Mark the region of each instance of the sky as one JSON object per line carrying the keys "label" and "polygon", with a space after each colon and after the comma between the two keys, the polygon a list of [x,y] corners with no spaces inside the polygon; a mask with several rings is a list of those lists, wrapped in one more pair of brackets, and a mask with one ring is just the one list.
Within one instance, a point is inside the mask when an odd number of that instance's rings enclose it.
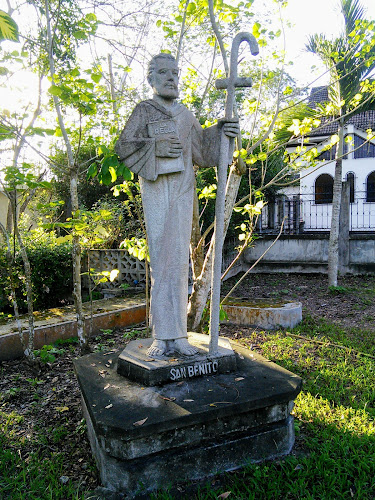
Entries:
{"label": "sky", "polygon": [[[318,57],[304,51],[304,46],[307,40],[308,35],[316,33],[323,33],[327,36],[335,37],[339,35],[342,27],[342,19],[338,7],[338,0],[288,0],[288,4],[286,8],[282,10],[284,20],[292,23],[293,27],[287,27],[285,22],[286,51],[288,59],[294,62],[293,66],[288,67],[288,72],[296,79],[298,86],[308,86],[313,80],[324,72],[324,68],[320,62]],[[272,0],[254,0],[253,9],[261,11],[264,10],[264,5],[269,8],[273,9],[276,15],[276,7]],[[367,19],[375,19],[375,0],[361,0],[362,5],[364,6],[367,12]],[[328,83],[328,74],[313,85],[323,85]],[[1,100],[7,101],[12,97],[1,88],[0,91],[3,95]],[[7,10],[6,0],[0,0],[0,9]],[[19,83],[21,89],[27,82],[28,78],[23,78]],[[310,70],[313,65],[317,67],[315,71]],[[35,79],[34,74],[30,78]]]}
{"label": "sky", "polygon": [[[287,60],[292,60],[295,65],[287,67],[287,71],[296,81],[299,87],[308,87],[325,71],[317,56],[307,53],[304,49],[308,34],[323,33],[328,37],[335,37],[339,35],[342,27],[342,19],[338,7],[339,0],[289,0],[286,8],[281,10],[285,20],[291,23],[293,27],[287,27],[285,22],[285,32]],[[15,93],[9,89],[0,88],[0,102],[7,104],[11,110],[17,108],[17,99],[23,99],[25,95],[30,96],[36,88],[36,76],[32,74],[25,75],[21,73],[18,80],[19,91]],[[255,0],[252,8],[260,13],[271,11],[272,16],[277,15],[277,8],[273,0]],[[375,0],[360,0],[367,11],[366,15],[367,19],[375,19]],[[314,82],[312,86],[328,84],[328,73],[325,76]],[[7,10],[7,0],[0,0],[0,9]],[[18,45],[14,43],[14,49],[18,49]],[[280,37],[280,48],[282,50],[282,42]],[[310,69],[315,65],[315,70]]]}
{"label": "sky", "polygon": [[[293,23],[293,28],[286,28],[286,49],[288,58],[294,61],[294,65],[287,69],[291,74],[299,83],[304,84],[310,83],[325,70],[320,63],[318,57],[304,52],[304,46],[307,40],[308,35],[319,33],[323,33],[328,37],[334,37],[339,36],[342,26],[342,18],[338,7],[338,0],[289,0],[288,5],[284,11],[285,18]],[[366,8],[366,19],[371,20],[375,20],[375,0],[361,0],[362,5]],[[313,85],[323,85],[328,82],[328,77],[326,76]],[[310,68],[314,65],[318,66],[316,72],[311,72]]]}

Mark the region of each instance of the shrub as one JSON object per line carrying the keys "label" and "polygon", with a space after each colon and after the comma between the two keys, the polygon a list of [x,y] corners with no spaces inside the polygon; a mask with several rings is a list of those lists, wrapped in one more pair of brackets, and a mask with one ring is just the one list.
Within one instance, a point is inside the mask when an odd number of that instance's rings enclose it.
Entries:
{"label": "shrub", "polygon": [[[54,232],[48,233],[39,228],[29,232],[24,241],[30,262],[32,277],[33,296],[35,311],[65,304],[71,296],[73,287],[72,274],[71,243],[58,244],[58,240]],[[9,270],[6,258],[6,250],[3,246],[0,250],[0,311],[13,312],[12,305],[9,299],[10,291],[10,280],[13,276],[18,304],[20,312],[27,312],[24,270],[22,259],[18,248],[15,249],[15,263],[12,270]]]}

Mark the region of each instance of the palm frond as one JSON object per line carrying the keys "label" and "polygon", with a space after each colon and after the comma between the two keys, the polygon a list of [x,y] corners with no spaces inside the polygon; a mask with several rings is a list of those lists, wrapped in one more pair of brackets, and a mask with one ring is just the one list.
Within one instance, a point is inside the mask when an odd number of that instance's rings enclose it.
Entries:
{"label": "palm frond", "polygon": [[341,0],[341,11],[345,21],[345,34],[347,35],[355,29],[356,25],[356,21],[360,21],[364,19],[364,9],[362,5],[359,0]]}

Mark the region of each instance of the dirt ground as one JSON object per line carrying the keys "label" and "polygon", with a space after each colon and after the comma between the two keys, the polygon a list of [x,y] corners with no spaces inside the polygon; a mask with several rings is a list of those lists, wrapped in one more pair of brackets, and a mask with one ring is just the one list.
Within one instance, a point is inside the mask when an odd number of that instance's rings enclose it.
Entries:
{"label": "dirt ground", "polygon": [[[348,276],[339,278],[338,287],[334,290],[329,290],[327,284],[327,276],[312,274],[249,274],[233,293],[232,297],[257,298],[273,298],[297,301],[302,302],[303,313],[316,317],[323,318],[330,322],[333,322],[345,328],[359,328],[375,331],[375,276]],[[223,294],[228,293],[238,280],[240,276],[236,276],[225,282],[223,286]]]}
{"label": "dirt ground", "polygon": [[[56,360],[51,363],[42,364],[39,371],[32,370],[22,359],[0,363],[0,425],[2,412],[7,414],[15,412],[25,418],[18,425],[17,433],[23,443],[18,452],[26,462],[29,454],[35,452],[49,457],[52,453],[61,453],[66,464],[66,472],[60,481],[71,481],[85,490],[93,490],[99,483],[98,475],[93,461],[82,418],[79,388],[73,370],[72,360],[79,355],[77,344],[68,344],[59,347],[64,350],[56,355]],[[333,291],[327,291],[327,277],[316,275],[262,275],[252,274],[243,281],[234,293],[234,297],[259,298],[281,298],[301,301],[303,305],[303,314],[323,318],[349,329],[365,329],[375,332],[375,277],[346,277],[341,279],[338,288]],[[122,329],[98,338],[92,342],[92,347],[95,351],[105,346],[117,350],[123,347],[131,336],[135,334],[134,329]],[[224,294],[238,281],[238,276],[225,282],[223,289]],[[233,331],[230,327],[223,327],[223,334],[230,336]],[[247,329],[241,328],[243,336]]]}

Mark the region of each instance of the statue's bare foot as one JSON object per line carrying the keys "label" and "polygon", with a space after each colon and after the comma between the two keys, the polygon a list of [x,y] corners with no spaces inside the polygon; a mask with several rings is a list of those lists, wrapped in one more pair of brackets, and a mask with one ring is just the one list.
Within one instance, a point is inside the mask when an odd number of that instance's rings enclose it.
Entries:
{"label": "statue's bare foot", "polygon": [[195,347],[190,344],[186,338],[180,338],[174,340],[174,350],[183,355],[188,356],[197,355],[198,351]]}
{"label": "statue's bare foot", "polygon": [[162,340],[155,339],[152,343],[150,347],[147,352],[147,355],[151,357],[154,356],[162,356],[166,354],[167,350],[167,342]]}

